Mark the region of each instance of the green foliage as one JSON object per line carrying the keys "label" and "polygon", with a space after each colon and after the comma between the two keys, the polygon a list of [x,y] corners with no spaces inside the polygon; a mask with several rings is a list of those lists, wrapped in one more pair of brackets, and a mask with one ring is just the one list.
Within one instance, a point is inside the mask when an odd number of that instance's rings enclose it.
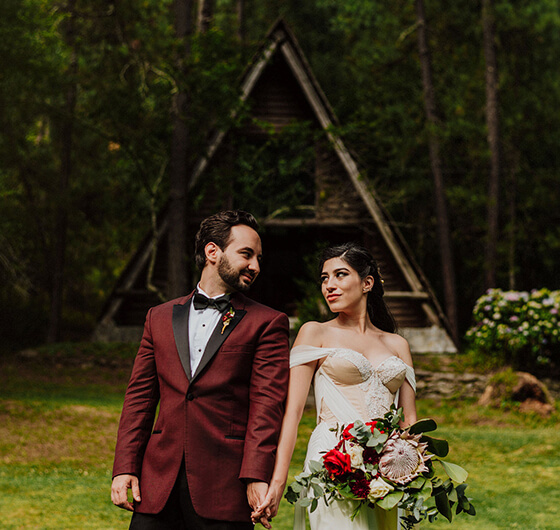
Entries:
{"label": "green foliage", "polygon": [[[167,200],[172,98],[179,89],[188,93],[189,159],[191,163],[202,153],[211,129],[234,126],[229,111],[237,97],[239,75],[265,33],[278,16],[286,17],[342,125],[337,128],[395,221],[438,294],[443,298],[429,159],[424,122],[421,77],[417,51],[414,3],[397,0],[339,2],[335,0],[246,2],[246,47],[237,42],[236,3],[232,0],[218,1],[212,30],[189,40],[190,58],[183,60],[185,44],[174,38],[172,0],[130,0],[114,3],[96,0],[76,2],[76,37],[74,51],[64,33],[69,17],[63,6],[44,0],[4,0],[0,6],[0,108],[0,285],[2,306],[11,307],[15,324],[0,329],[7,341],[36,344],[43,333],[51,284],[56,212],[61,205],[68,209],[69,220],[65,296],[66,337],[87,335],[121,271],[150,226],[150,209],[160,210]],[[503,0],[495,1],[502,147],[502,184],[500,226],[498,286],[528,291],[539,284],[559,289],[557,265],[560,260],[559,176],[560,113],[552,112],[560,97],[560,17],[556,0],[538,0],[518,4]],[[440,140],[455,249],[462,329],[468,328],[470,309],[483,290],[488,160],[485,119],[484,63],[479,3],[462,0],[452,3],[436,0],[426,5],[436,93],[441,121],[436,131]],[[220,176],[218,192],[262,217],[287,215],[312,204],[314,136],[295,123],[282,132],[274,131],[260,143],[238,144],[239,154]],[[77,86],[71,183],[64,197],[56,189],[61,163],[60,140],[67,88]],[[318,320],[317,302],[306,296],[299,313]],[[69,64],[75,51],[78,71],[70,76]]]}
{"label": "green foliage", "polygon": [[547,289],[535,290],[530,292],[504,291],[492,289],[479,298],[473,310],[474,325],[467,331],[467,337],[475,348],[485,356],[494,357],[505,363],[510,363],[517,367],[525,368],[535,363],[546,364],[558,361],[560,338],[560,320],[558,315],[560,308],[560,291],[551,291]]}
{"label": "green foliage", "polygon": [[324,322],[333,316],[328,307],[322,294],[319,279],[320,275],[318,269],[319,258],[321,253],[327,245],[325,241],[324,243],[316,243],[316,247],[315,252],[304,257],[304,275],[296,279],[296,283],[300,290],[301,296],[298,298],[296,307],[297,319],[295,327],[296,334],[304,323],[311,321]]}
{"label": "green foliage", "polygon": [[[440,514],[452,522],[454,507],[456,515],[464,511],[470,515],[477,515],[474,506],[465,495],[466,481],[468,474],[463,468],[455,464],[440,459],[448,454],[448,444],[443,440],[435,440],[422,433],[436,430],[437,424],[432,420],[421,420],[404,431],[399,425],[403,418],[402,408],[398,409],[393,404],[384,417],[365,423],[357,421],[347,426],[339,426],[335,429],[338,440],[337,445],[327,452],[320,462],[312,461],[308,463],[309,470],[297,476],[289,486],[285,497],[288,502],[309,508],[312,513],[321,499],[328,505],[337,500],[351,499],[357,504],[351,516],[352,520],[366,506],[390,510],[397,506],[407,514],[401,519],[402,527],[410,530],[427,518],[431,523]],[[418,470],[413,478],[400,476],[402,480],[395,480],[383,471],[383,458],[388,445],[396,440],[408,445],[408,450],[416,453]],[[437,461],[444,475],[436,475],[434,465]],[[428,456],[426,448],[433,453]],[[399,453],[405,450],[401,446]],[[419,440],[427,445],[419,444]]]}

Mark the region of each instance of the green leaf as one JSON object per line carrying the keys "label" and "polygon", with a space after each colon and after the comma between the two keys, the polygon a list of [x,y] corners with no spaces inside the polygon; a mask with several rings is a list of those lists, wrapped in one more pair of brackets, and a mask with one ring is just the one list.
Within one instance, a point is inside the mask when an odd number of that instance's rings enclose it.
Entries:
{"label": "green leaf", "polygon": [[309,507],[312,503],[312,499],[311,499],[308,497],[304,497],[300,499],[299,500],[297,504],[301,506],[302,507]]}
{"label": "green leaf", "polygon": [[458,502],[458,497],[457,492],[454,488],[448,493],[448,497],[450,501],[451,502],[455,503]]}
{"label": "green leaf", "polygon": [[310,460],[308,464],[309,465],[309,469],[314,473],[318,472],[322,470],[322,464],[319,462],[312,460]]}
{"label": "green leaf", "polygon": [[419,493],[419,496],[423,498],[424,499],[428,499],[432,494],[433,489],[431,481],[427,481]]}
{"label": "green leaf", "polygon": [[383,498],[376,502],[376,505],[385,510],[389,510],[395,507],[400,501],[404,495],[404,491],[395,491],[388,494]]}
{"label": "green leaf", "polygon": [[429,444],[427,446],[428,451],[435,455],[439,457],[446,457],[449,451],[449,446],[447,441],[441,439],[433,438],[429,436],[423,435],[421,439],[421,442]]}
{"label": "green leaf", "polygon": [[439,462],[441,463],[446,473],[450,479],[458,483],[464,483],[468,476],[468,472],[464,469],[458,465],[440,460]]}
{"label": "green leaf", "polygon": [[418,477],[408,484],[408,487],[412,489],[422,489],[426,483],[427,479],[421,476]]}
{"label": "green leaf", "polygon": [[296,482],[293,482],[288,488],[296,493],[300,493],[302,491],[303,487],[302,485]]}
{"label": "green leaf", "polygon": [[452,520],[452,513],[448,498],[446,492],[441,492],[435,496],[435,500],[436,506],[439,512],[451,522]]}
{"label": "green leaf", "polygon": [[323,488],[317,484],[313,483],[312,484],[312,488],[315,495],[315,496],[320,497],[324,494]]}
{"label": "green leaf", "polygon": [[409,427],[408,429],[411,434],[416,434],[433,431],[437,429],[437,423],[432,419],[421,419]]}
{"label": "green leaf", "polygon": [[311,503],[311,506],[310,511],[313,512],[317,509],[318,505],[318,500],[315,498],[314,498]]}

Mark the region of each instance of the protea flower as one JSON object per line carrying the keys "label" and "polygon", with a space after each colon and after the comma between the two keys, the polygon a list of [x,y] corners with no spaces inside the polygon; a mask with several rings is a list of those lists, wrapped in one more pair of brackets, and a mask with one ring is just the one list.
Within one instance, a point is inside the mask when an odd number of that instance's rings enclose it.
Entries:
{"label": "protea flower", "polygon": [[379,464],[379,471],[382,476],[394,482],[404,485],[410,482],[420,474],[429,470],[425,463],[433,456],[426,454],[427,443],[419,443],[422,434],[412,435],[405,432],[401,434],[395,432],[387,441],[381,453]]}

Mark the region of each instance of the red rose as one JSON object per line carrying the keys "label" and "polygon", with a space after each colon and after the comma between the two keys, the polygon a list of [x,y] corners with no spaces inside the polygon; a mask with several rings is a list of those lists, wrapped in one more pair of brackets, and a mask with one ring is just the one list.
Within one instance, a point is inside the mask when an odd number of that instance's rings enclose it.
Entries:
{"label": "red rose", "polygon": [[341,452],[336,449],[331,449],[323,458],[323,462],[326,470],[334,477],[341,477],[351,472],[351,459],[349,455]]}
{"label": "red rose", "polygon": [[342,439],[349,440],[353,440],[354,438],[354,436],[349,432],[354,426],[353,422],[352,424],[350,424],[343,430],[342,435]]}

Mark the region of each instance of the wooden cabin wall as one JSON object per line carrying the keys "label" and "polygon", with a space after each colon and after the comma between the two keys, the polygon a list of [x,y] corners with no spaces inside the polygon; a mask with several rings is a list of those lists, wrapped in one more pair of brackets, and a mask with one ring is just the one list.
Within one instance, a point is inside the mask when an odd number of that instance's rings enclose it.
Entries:
{"label": "wooden cabin wall", "polygon": [[360,222],[370,217],[363,202],[341,164],[340,160],[331,145],[324,142],[318,142],[316,149],[316,199],[315,203],[317,219],[323,221],[345,221]]}

